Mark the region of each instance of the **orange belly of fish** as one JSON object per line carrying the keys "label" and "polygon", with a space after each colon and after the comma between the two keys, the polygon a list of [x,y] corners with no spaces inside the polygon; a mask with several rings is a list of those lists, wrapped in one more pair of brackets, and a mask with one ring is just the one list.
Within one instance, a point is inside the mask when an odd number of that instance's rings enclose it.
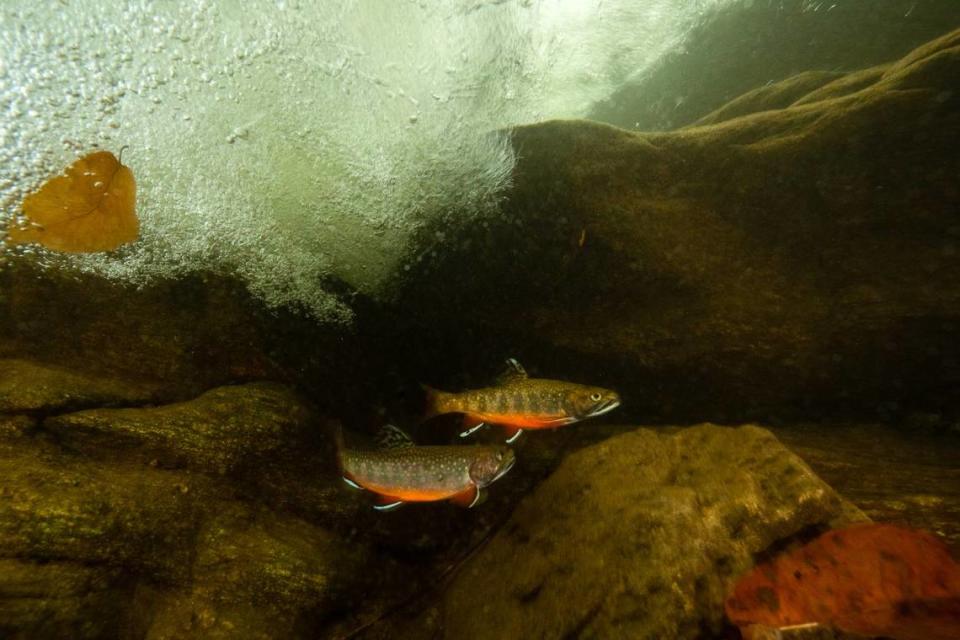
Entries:
{"label": "orange belly of fish", "polygon": [[535,429],[554,428],[562,426],[567,423],[557,422],[566,416],[544,416],[516,414],[472,414],[482,421],[494,424],[513,426],[531,430]]}
{"label": "orange belly of fish", "polygon": [[408,502],[427,502],[444,500],[451,498],[467,488],[467,487],[457,490],[394,487],[381,485],[354,480],[366,489],[375,493],[396,498]]}

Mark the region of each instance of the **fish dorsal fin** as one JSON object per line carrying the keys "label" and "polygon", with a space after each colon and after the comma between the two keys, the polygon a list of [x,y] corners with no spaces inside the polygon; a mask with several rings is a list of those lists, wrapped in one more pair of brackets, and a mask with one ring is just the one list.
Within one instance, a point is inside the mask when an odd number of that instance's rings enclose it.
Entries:
{"label": "fish dorsal fin", "polygon": [[379,447],[385,449],[394,449],[412,447],[414,443],[408,434],[399,428],[389,424],[381,426],[376,438]]}
{"label": "fish dorsal fin", "polygon": [[528,375],[522,365],[515,358],[510,358],[506,360],[506,367],[496,379],[498,385],[527,379]]}

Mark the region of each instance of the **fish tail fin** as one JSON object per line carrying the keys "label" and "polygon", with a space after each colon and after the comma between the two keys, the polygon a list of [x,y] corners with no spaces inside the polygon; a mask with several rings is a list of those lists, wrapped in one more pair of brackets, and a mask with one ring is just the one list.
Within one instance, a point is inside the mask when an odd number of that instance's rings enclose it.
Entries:
{"label": "fish tail fin", "polygon": [[420,384],[425,396],[424,409],[422,421],[426,421],[436,416],[449,412],[447,405],[453,394],[435,389],[425,384]]}

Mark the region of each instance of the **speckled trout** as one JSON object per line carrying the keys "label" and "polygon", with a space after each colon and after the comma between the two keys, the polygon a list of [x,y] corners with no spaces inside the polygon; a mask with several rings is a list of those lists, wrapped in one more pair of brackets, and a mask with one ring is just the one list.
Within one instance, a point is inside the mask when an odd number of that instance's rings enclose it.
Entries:
{"label": "speckled trout", "polygon": [[556,380],[530,378],[522,366],[514,359],[508,359],[506,371],[489,387],[455,393],[444,392],[424,386],[427,396],[427,411],[424,419],[447,413],[464,413],[464,430],[460,435],[464,438],[486,424],[499,425],[505,429],[508,443],[513,442],[524,429],[555,428],[608,413],[620,405],[620,396],[615,392],[607,389]]}
{"label": "speckled trout", "polygon": [[479,503],[483,489],[504,476],[516,462],[513,451],[507,446],[416,446],[406,433],[390,424],[382,428],[378,438],[379,448],[373,449],[351,448],[345,445],[339,425],[336,430],[338,457],[343,479],[350,487],[371,491],[377,495],[378,503],[374,508],[381,511],[393,510],[408,502],[426,502],[448,500],[458,505],[470,508]]}

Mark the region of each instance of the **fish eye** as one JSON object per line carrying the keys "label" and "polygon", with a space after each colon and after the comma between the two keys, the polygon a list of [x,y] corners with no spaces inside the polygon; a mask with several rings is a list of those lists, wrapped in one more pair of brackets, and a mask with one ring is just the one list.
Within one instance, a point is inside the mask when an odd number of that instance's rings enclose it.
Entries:
{"label": "fish eye", "polygon": [[602,397],[602,395],[598,392],[590,395],[590,399],[595,402],[600,401]]}

